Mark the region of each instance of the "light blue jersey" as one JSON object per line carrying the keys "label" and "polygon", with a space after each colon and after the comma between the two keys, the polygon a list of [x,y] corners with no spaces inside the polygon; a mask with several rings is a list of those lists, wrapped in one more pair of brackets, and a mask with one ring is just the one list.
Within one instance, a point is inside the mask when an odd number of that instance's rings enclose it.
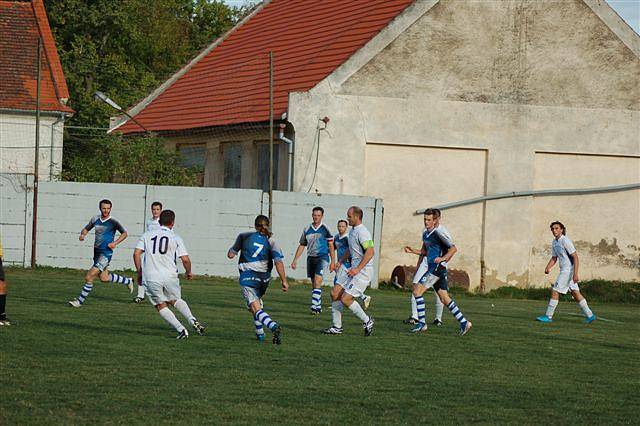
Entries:
{"label": "light blue jersey", "polygon": [[[429,266],[429,271],[432,272],[437,265],[435,261],[436,258],[444,256],[450,248],[454,246],[450,233],[444,226],[440,225],[430,231],[427,229],[424,230],[422,236],[423,242],[423,246],[427,253],[426,256]],[[444,261],[441,266],[446,268],[446,264]]]}
{"label": "light blue jersey", "polygon": [[99,253],[108,256],[112,256],[113,250],[107,246],[114,241],[116,231],[122,234],[128,231],[113,217],[109,217],[106,219],[102,219],[101,215],[95,215],[84,228],[87,232],[94,228],[95,228],[95,234],[94,253]]}
{"label": "light blue jersey", "polygon": [[[345,233],[345,235],[341,237],[338,233],[334,237],[334,245],[337,251],[337,260],[340,261],[345,253],[349,248],[348,237],[348,233]],[[350,255],[344,263],[345,267],[350,268],[351,264],[351,259]]]}
{"label": "light blue jersey", "polygon": [[316,228],[312,225],[307,226],[303,231],[300,239],[299,244],[307,247],[307,257],[329,257],[329,243],[333,241],[333,236],[327,226],[323,224],[321,224]]}

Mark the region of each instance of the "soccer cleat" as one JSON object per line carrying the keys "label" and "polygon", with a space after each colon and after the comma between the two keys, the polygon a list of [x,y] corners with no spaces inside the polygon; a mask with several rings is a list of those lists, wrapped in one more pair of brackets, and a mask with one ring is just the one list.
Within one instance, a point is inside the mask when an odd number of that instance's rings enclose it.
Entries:
{"label": "soccer cleat", "polygon": [[343,333],[343,329],[338,327],[333,326],[322,330],[323,335],[324,334],[331,335],[338,335]]}
{"label": "soccer cleat", "polygon": [[459,331],[460,336],[463,336],[468,333],[472,326],[472,324],[469,320],[466,321],[460,325],[460,333]]}
{"label": "soccer cleat", "polygon": [[413,325],[417,324],[419,321],[419,320],[415,318],[410,316],[410,317],[404,320],[403,321],[404,324]]}
{"label": "soccer cleat", "polygon": [[11,319],[4,317],[6,318],[0,319],[0,326],[11,326],[12,324],[10,320]]}
{"label": "soccer cleat", "polygon": [[188,339],[189,337],[189,335],[186,329],[186,328],[179,332],[176,338],[178,340]]}
{"label": "soccer cleat", "polygon": [[374,323],[374,319],[371,315],[368,322],[367,320],[367,322],[363,324],[364,332],[364,336],[366,337],[370,336],[373,332]]}
{"label": "soccer cleat", "polygon": [[310,313],[312,315],[320,315],[322,311],[322,309],[320,308],[311,308]]}
{"label": "soccer cleat", "polygon": [[263,333],[259,333],[261,334],[256,334],[256,338],[258,342],[264,342],[265,340],[265,334]]}
{"label": "soccer cleat", "polygon": [[144,300],[144,298],[139,297],[135,297],[133,300],[134,303],[139,304],[143,302]]}
{"label": "soccer cleat", "polygon": [[596,320],[597,319],[595,314],[593,314],[585,319],[584,322],[585,324],[589,324]]}
{"label": "soccer cleat", "polygon": [[196,320],[194,320],[194,321],[192,324],[193,328],[194,328],[198,335],[203,336],[205,333],[206,327]]}
{"label": "soccer cleat", "polygon": [[281,344],[281,339],[282,329],[279,325],[275,325],[277,326],[273,329],[273,344],[277,344],[277,345]]}
{"label": "soccer cleat", "polygon": [[549,323],[553,322],[552,319],[545,315],[543,315],[538,317],[537,316],[536,321],[538,321],[544,323]]}
{"label": "soccer cleat", "polygon": [[428,327],[426,323],[422,323],[418,322],[410,331],[412,333],[416,333],[426,331],[428,330]]}
{"label": "soccer cleat", "polygon": [[372,298],[371,296],[364,295],[363,300],[363,305],[365,310],[367,310],[369,308]]}
{"label": "soccer cleat", "polygon": [[78,308],[82,306],[82,302],[81,304],[80,301],[76,299],[68,301],[68,303],[71,307]]}
{"label": "soccer cleat", "polygon": [[442,321],[438,319],[434,319],[434,322],[433,320],[432,325],[439,327],[442,327],[443,326],[443,322]]}

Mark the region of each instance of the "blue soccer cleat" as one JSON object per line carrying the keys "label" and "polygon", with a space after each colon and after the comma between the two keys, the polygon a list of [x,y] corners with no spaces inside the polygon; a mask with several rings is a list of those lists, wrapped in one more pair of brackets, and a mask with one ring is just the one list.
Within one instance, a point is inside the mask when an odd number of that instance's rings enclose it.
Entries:
{"label": "blue soccer cleat", "polygon": [[416,333],[420,332],[427,331],[428,327],[426,323],[423,323],[419,322],[409,331],[412,333]]}
{"label": "blue soccer cleat", "polygon": [[593,314],[585,319],[584,322],[585,324],[589,324],[596,320],[597,319],[595,314]]}
{"label": "blue soccer cleat", "polygon": [[543,323],[549,323],[553,322],[552,319],[545,315],[544,315],[537,317],[536,320]]}
{"label": "blue soccer cleat", "polygon": [[263,333],[259,334],[256,334],[256,338],[258,342],[264,342],[265,340],[265,334]]}

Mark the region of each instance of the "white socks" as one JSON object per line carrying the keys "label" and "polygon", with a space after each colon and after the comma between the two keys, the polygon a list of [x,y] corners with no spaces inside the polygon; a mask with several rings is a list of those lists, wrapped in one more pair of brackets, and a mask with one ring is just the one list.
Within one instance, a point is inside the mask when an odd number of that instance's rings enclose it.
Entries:
{"label": "white socks", "polygon": [[362,308],[359,304],[358,302],[354,301],[353,302],[349,307],[350,310],[364,323],[368,322],[370,318],[369,317]]}
{"label": "white socks", "polygon": [[337,300],[339,301],[333,301],[332,304],[332,314],[333,326],[338,328],[342,328],[342,314],[344,305],[343,305],[341,301]]}
{"label": "white socks", "polygon": [[435,301],[436,299],[435,308],[435,319],[441,322],[443,313],[444,305],[441,300],[437,292],[433,292],[435,293]]}
{"label": "white socks", "polygon": [[556,308],[558,304],[558,300],[554,299],[550,299],[549,302],[545,315],[549,318],[552,318],[554,314]]}
{"label": "white socks", "polygon": [[185,329],[185,328],[176,317],[172,311],[166,307],[158,311],[161,317],[166,321],[179,332],[180,332]]}
{"label": "white socks", "polygon": [[582,299],[578,304],[582,311],[586,318],[592,317],[593,313],[589,307],[586,299]]}
{"label": "white socks", "polygon": [[191,312],[189,307],[187,303],[182,299],[178,299],[175,303],[174,306],[192,325],[195,320],[195,318]]}
{"label": "white socks", "polygon": [[410,295],[411,305],[411,318],[418,319],[417,304],[415,298],[412,293],[411,297]]}
{"label": "white socks", "polygon": [[143,299],[145,296],[145,290],[143,286],[142,285],[138,285],[138,289],[137,296],[138,298]]}

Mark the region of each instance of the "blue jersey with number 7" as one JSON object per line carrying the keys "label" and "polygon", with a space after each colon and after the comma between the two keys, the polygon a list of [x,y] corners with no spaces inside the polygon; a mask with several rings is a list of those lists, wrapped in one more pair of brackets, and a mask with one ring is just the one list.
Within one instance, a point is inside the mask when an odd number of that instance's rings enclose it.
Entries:
{"label": "blue jersey with number 7", "polygon": [[240,254],[238,267],[240,271],[271,272],[273,266],[273,262],[282,262],[284,258],[282,251],[275,240],[264,235],[256,231],[257,232],[248,232],[239,234],[229,251],[235,254]]}

